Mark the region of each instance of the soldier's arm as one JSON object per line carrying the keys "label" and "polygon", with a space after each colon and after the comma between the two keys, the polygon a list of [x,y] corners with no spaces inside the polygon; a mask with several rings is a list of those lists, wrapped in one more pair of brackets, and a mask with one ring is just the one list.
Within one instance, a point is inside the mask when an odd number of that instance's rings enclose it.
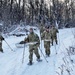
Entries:
{"label": "soldier's arm", "polygon": [[23,40],[26,42],[29,42],[29,36]]}
{"label": "soldier's arm", "polygon": [[36,40],[38,44],[40,44],[40,40],[38,35],[36,33]]}
{"label": "soldier's arm", "polygon": [[58,29],[56,29],[56,32],[59,33]]}
{"label": "soldier's arm", "polygon": [[50,30],[49,34],[50,32],[50,39],[52,39],[52,31]]}
{"label": "soldier's arm", "polygon": [[28,42],[28,40],[27,42],[28,38],[25,38],[24,40],[19,43],[20,44],[24,44]]}
{"label": "soldier's arm", "polygon": [[41,39],[43,40],[45,35],[45,33],[44,31],[41,35]]}
{"label": "soldier's arm", "polygon": [[39,46],[40,44],[40,40],[38,35],[36,35],[36,43],[37,41],[36,45]]}
{"label": "soldier's arm", "polygon": [[52,40],[52,30],[50,30],[50,37]]}
{"label": "soldier's arm", "polygon": [[50,38],[52,39],[52,32]]}
{"label": "soldier's arm", "polygon": [[1,36],[1,40],[4,40],[4,38],[5,37]]}
{"label": "soldier's arm", "polygon": [[19,43],[22,44],[29,42],[29,35],[26,39],[25,37],[24,40]]}

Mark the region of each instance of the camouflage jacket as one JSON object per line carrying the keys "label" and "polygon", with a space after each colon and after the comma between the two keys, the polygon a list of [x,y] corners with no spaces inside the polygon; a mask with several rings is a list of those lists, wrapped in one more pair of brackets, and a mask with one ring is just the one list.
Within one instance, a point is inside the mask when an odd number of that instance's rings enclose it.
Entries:
{"label": "camouflage jacket", "polygon": [[58,29],[54,28],[52,28],[51,31],[52,37],[56,37],[58,32]]}
{"label": "camouflage jacket", "polygon": [[40,26],[40,33],[43,33],[44,31],[44,27],[42,26]]}
{"label": "camouflage jacket", "polygon": [[0,42],[1,44],[3,39],[4,41],[4,39],[0,34]]}
{"label": "camouflage jacket", "polygon": [[27,38],[24,39],[25,42],[38,42],[36,43],[40,44],[40,41],[38,35],[34,33],[30,33]]}
{"label": "camouflage jacket", "polygon": [[45,41],[50,41],[51,39],[51,31],[47,32],[48,31],[44,31],[41,36],[41,39]]}

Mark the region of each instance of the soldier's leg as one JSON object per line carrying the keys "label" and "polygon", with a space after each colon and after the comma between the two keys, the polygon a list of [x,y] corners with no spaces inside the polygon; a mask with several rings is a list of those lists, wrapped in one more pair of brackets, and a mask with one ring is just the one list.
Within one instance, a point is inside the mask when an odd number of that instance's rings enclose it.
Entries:
{"label": "soldier's leg", "polygon": [[3,54],[2,44],[1,42],[0,45],[0,50]]}
{"label": "soldier's leg", "polygon": [[44,42],[44,46],[46,55],[47,55],[47,44],[45,40]]}
{"label": "soldier's leg", "polygon": [[49,57],[50,53],[50,42],[51,41],[47,42],[47,54]]}
{"label": "soldier's leg", "polygon": [[56,40],[56,44],[58,44],[57,38]]}
{"label": "soldier's leg", "polygon": [[45,52],[47,56],[47,47],[45,47]]}
{"label": "soldier's leg", "polygon": [[48,57],[50,54],[50,47],[46,47],[45,50],[46,48],[45,52]]}
{"label": "soldier's leg", "polygon": [[50,54],[50,49],[48,47],[47,52],[48,57]]}
{"label": "soldier's leg", "polygon": [[29,63],[32,64],[33,56],[33,49],[30,49],[29,52]]}
{"label": "soldier's leg", "polygon": [[49,42],[47,41],[44,42],[45,51],[46,55],[48,55],[49,57],[50,53],[50,40]]}
{"label": "soldier's leg", "polygon": [[35,56],[36,54],[37,59],[40,59],[40,55],[38,51],[38,47],[35,47],[34,50]]}
{"label": "soldier's leg", "polygon": [[52,47],[53,45],[53,37],[52,39],[51,43],[52,41]]}
{"label": "soldier's leg", "polygon": [[57,37],[55,37],[55,41],[57,45],[58,44]]}

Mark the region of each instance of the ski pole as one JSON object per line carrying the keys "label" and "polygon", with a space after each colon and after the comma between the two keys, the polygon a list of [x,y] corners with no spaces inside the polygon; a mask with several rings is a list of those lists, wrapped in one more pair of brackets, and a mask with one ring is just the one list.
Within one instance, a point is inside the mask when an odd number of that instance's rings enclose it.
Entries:
{"label": "ski pole", "polygon": [[54,46],[55,47],[56,55],[57,53],[56,44],[56,42]]}
{"label": "ski pole", "polygon": [[39,49],[43,56],[47,63],[48,63],[48,62],[41,49],[39,47]]}
{"label": "ski pole", "polygon": [[40,42],[41,46],[40,44],[40,49],[42,49],[42,43],[41,36],[41,32],[39,28],[40,38]]}
{"label": "ski pole", "polygon": [[25,42],[24,44],[24,48],[23,53],[22,64],[24,63],[24,59],[25,51]]}
{"label": "ski pole", "polygon": [[58,35],[59,44],[60,46],[60,43],[59,32]]}
{"label": "ski pole", "polygon": [[8,41],[4,40],[8,46],[11,50],[12,51],[14,51],[7,42]]}
{"label": "ski pole", "polygon": [[[42,48],[42,40],[40,40],[41,45],[40,49],[43,49]],[[43,50],[41,50],[41,51],[42,51]],[[42,54],[41,55],[42,57]]]}

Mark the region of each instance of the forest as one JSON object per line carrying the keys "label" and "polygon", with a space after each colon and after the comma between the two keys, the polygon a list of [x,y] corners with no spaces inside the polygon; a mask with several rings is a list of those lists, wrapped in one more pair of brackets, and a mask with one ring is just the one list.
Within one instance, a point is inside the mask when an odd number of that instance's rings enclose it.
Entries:
{"label": "forest", "polygon": [[4,24],[3,25],[3,28],[7,27],[11,27],[11,25],[17,25],[21,24],[26,25],[38,25],[42,24],[45,25],[49,25],[56,24],[56,22],[58,23],[59,27],[59,28],[66,27],[74,27],[75,25],[75,0],[62,0],[64,1],[60,0],[0,0],[0,23]]}

